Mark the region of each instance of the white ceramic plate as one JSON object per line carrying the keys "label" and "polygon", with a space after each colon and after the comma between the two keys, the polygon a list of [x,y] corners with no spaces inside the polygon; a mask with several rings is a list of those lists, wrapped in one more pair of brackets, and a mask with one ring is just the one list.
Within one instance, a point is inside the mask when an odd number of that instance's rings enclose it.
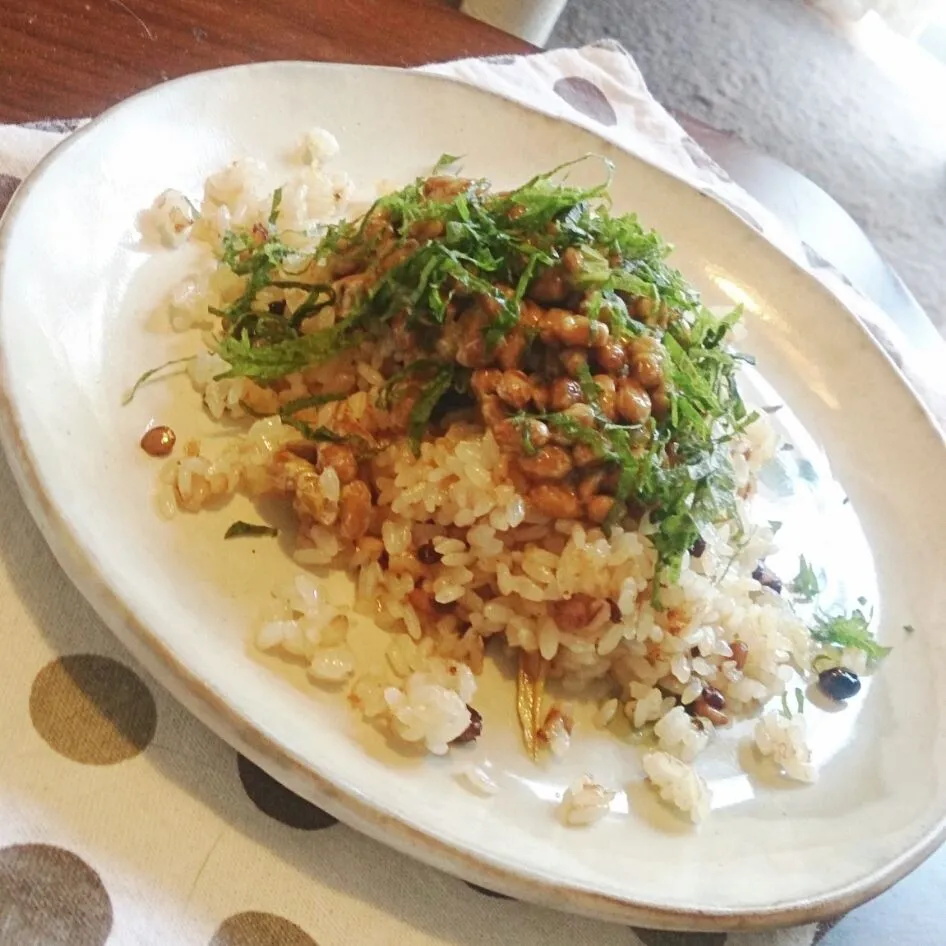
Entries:
{"label": "white ceramic plate", "polygon": [[[946,809],[946,730],[940,688],[946,669],[942,640],[946,459],[941,440],[892,366],[835,299],[719,204],[586,132],[450,81],[398,72],[307,64],[268,64],[201,75],[163,85],[117,107],[54,151],[8,208],[0,241],[0,343],[2,347],[2,437],[25,498],[65,569],[121,640],[200,718],[285,783],[359,829],[442,868],[518,897],[601,917],[676,928],[733,928],[799,922],[838,912],[882,890],[918,863],[941,840]],[[140,371],[197,344],[154,328],[147,316],[186,266],[186,254],[149,255],[138,245],[135,214],[169,185],[198,195],[204,177],[238,156],[255,155],[278,166],[289,148],[313,125],[331,128],[342,143],[339,165],[368,186],[381,177],[403,181],[425,171],[442,152],[465,154],[465,170],[507,186],[590,150],[605,153],[617,164],[614,199],[678,245],[675,261],[715,304],[729,293],[750,300],[749,343],[762,369],[755,385],[765,403],[782,398],[789,406],[775,416],[798,445],[769,484],[774,518],[785,521],[783,568],[790,573],[802,548],[832,575],[832,594],[843,603],[865,594],[879,611],[881,639],[895,649],[862,696],[841,714],[808,709],[821,781],[803,789],[739,767],[746,727],[727,733],[699,764],[713,787],[715,812],[697,832],[671,816],[643,789],[636,751],[585,726],[566,762],[540,767],[525,760],[515,731],[511,685],[492,668],[482,689],[486,734],[464,758],[488,758],[502,791],[489,801],[472,796],[453,779],[454,761],[403,756],[355,719],[339,696],[326,694],[256,658],[245,643],[258,602],[291,566],[276,542],[221,543],[222,531],[244,508],[159,522],[150,501],[156,466],[137,446],[149,422],[170,423],[181,436],[213,432],[184,379],[150,386],[126,409],[121,396]],[[558,825],[553,810],[565,786],[584,771],[621,790],[607,819],[587,830]]]}

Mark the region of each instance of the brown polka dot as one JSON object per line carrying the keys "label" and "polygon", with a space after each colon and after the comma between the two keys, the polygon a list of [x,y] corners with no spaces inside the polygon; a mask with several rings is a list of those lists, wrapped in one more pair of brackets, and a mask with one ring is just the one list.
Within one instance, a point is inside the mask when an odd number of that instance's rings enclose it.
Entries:
{"label": "brown polka dot", "polygon": [[20,179],[6,174],[0,174],[0,214],[2,214],[20,183]]}
{"label": "brown polka dot", "polygon": [[257,808],[265,814],[290,827],[305,830],[320,830],[336,824],[338,820],[289,790],[245,757],[238,755],[238,773],[245,792]]}
{"label": "brown polka dot", "polygon": [[513,900],[514,898],[499,892],[491,890],[471,882],[463,882],[472,890],[479,894],[492,898],[507,900]]}
{"label": "brown polka dot", "polygon": [[113,920],[110,900],[97,874],[76,855],[57,847],[40,844],[23,844],[0,849],[0,943],[18,946],[103,946],[109,935]]}
{"label": "brown polka dot", "polygon": [[152,695],[140,678],[126,666],[110,658],[89,654],[60,657],[46,665],[36,677],[31,690],[29,708],[33,725],[41,737],[58,753],[77,762],[94,765],[114,764],[133,757],[145,749],[154,736],[157,720],[156,706]]}
{"label": "brown polka dot", "polygon": [[233,915],[223,922],[210,941],[210,946],[318,946],[317,942],[295,924],[277,915],[261,912],[250,911]]}
{"label": "brown polka dot", "polygon": [[727,938],[727,933],[688,933],[652,930],[633,928],[634,932],[646,946],[725,946]]}
{"label": "brown polka dot", "polygon": [[553,87],[554,92],[580,113],[607,126],[611,126],[617,124],[617,116],[611,104],[598,86],[583,77],[573,76],[560,79],[556,81]]}

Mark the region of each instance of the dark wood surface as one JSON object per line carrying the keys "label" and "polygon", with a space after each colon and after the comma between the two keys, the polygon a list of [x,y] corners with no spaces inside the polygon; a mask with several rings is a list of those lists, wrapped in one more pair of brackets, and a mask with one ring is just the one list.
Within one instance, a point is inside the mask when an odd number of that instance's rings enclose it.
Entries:
{"label": "dark wood surface", "polygon": [[534,48],[522,41],[462,15],[438,0],[0,0],[0,123],[93,115],[132,93],[165,80],[196,71],[245,62],[282,59],[307,59],[383,65],[409,66],[467,56],[527,52]]}
{"label": "dark wood surface", "polygon": [[[237,63],[282,59],[306,59],[400,66],[409,66],[467,56],[534,52],[535,47],[456,12],[448,0],[20,0],[0,0],[0,123],[93,115],[139,90],[180,75]],[[801,235],[802,239],[891,315],[918,345],[928,345],[938,334],[902,282],[878,254],[860,228],[838,204],[806,178],[777,161],[750,148],[738,139],[678,114],[692,136],[742,186]]]}

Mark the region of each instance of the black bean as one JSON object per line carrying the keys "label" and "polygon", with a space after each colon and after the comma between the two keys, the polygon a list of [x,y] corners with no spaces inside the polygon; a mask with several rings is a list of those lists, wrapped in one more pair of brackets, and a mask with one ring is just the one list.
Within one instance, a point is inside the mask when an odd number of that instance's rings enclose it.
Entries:
{"label": "black bean", "polygon": [[386,571],[389,566],[389,554],[386,549],[382,549],[378,559],[378,563],[381,569]]}
{"label": "black bean", "polygon": [[418,560],[425,565],[434,565],[440,562],[442,556],[435,549],[432,542],[428,542],[418,548],[416,555]]}
{"label": "black bean", "polygon": [[692,557],[696,558],[700,558],[706,550],[706,542],[702,537],[698,537],[689,550]]}
{"label": "black bean", "polygon": [[469,704],[467,707],[470,713],[471,719],[470,723],[464,732],[451,741],[450,745],[458,745],[468,743],[474,741],[481,734],[483,726],[483,719],[481,714]]}
{"label": "black bean", "polygon": [[818,684],[823,693],[831,699],[837,702],[842,702],[856,695],[861,690],[861,683],[857,674],[842,667],[832,667],[820,672],[818,679]]}
{"label": "black bean", "polygon": [[760,562],[756,567],[752,573],[752,577],[762,585],[769,588],[777,594],[781,594],[783,586],[781,579],[773,572]]}
{"label": "black bean", "polygon": [[270,313],[281,316],[285,313],[287,304],[285,300],[277,300],[269,303],[268,309]]}

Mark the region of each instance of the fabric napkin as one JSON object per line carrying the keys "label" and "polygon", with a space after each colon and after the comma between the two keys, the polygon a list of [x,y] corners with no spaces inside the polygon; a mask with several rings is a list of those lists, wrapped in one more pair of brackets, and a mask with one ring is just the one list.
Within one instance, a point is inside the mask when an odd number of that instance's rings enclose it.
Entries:
{"label": "fabric napkin", "polygon": [[[348,946],[353,943],[411,946],[752,946],[813,946],[830,923],[768,933],[674,934],[631,929],[567,916],[490,894],[403,857],[348,829],[278,785],[180,709],[118,645],[60,571],[20,500],[7,467],[0,461],[0,623],[5,637],[0,695],[0,946]],[[618,44],[608,43],[532,56],[459,61],[425,68],[493,91],[587,127],[721,200],[838,295],[897,364],[934,412],[946,418],[946,401],[930,367],[942,353],[915,353],[895,325],[733,183],[695,144],[650,94],[632,58]],[[81,122],[54,121],[25,126],[0,126],[0,211],[31,167]]]}

